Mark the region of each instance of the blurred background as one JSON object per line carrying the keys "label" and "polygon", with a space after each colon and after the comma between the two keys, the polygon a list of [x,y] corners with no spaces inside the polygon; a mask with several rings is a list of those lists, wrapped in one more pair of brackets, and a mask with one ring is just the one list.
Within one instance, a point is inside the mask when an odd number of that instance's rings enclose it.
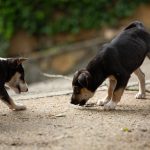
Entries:
{"label": "blurred background", "polygon": [[95,0],[97,1],[89,0],[35,0],[0,0],[0,57],[12,57],[21,56],[30,58],[25,64],[27,82],[30,83],[38,82],[48,79],[41,74],[43,72],[55,74],[71,75],[76,70],[85,66],[88,61],[92,58],[102,44],[112,39],[120,30],[131,22],[131,21],[138,20],[142,21],[149,30],[150,28],[150,0]]}

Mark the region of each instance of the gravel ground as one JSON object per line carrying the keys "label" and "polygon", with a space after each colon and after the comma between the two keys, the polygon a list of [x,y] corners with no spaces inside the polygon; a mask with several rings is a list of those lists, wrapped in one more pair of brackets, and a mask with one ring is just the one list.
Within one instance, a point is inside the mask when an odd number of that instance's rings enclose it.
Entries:
{"label": "gravel ground", "polygon": [[[16,112],[9,110],[5,104],[1,103],[0,108],[0,149],[19,150],[35,150],[39,149],[44,150],[48,149],[53,150],[124,150],[128,149],[135,150],[150,150],[150,95],[148,92],[145,100],[136,100],[133,96],[137,93],[134,91],[125,91],[121,101],[115,111],[104,111],[102,106],[85,107],[73,106],[70,103],[71,82],[58,79],[53,81],[40,83],[30,86],[30,89],[29,93],[21,95],[15,95],[10,91],[11,96],[18,102],[27,105],[27,111]],[[97,100],[102,99],[106,96],[106,91],[104,87],[101,91],[97,91],[94,97],[89,102],[90,104],[96,103]],[[146,62],[143,68],[147,78],[147,80],[150,74],[149,67]],[[134,81],[135,77],[130,80]]]}
{"label": "gravel ground", "polygon": [[[104,111],[102,107],[92,106],[94,107],[83,107],[69,105],[70,95],[62,96],[47,97],[43,98],[27,100],[21,101],[29,108],[25,111],[19,112],[13,112],[9,110],[6,106],[2,104],[0,110],[0,130],[1,134],[0,143],[0,149],[16,149],[25,150],[27,149],[32,150],[36,149],[67,150],[100,150],[98,149],[107,150],[111,149],[115,150],[136,149],[142,150],[141,149],[149,150],[150,148],[150,94],[147,95],[147,99],[143,100],[137,100],[134,98],[135,92],[125,92],[122,100],[115,111]],[[89,103],[94,103],[100,98],[102,99],[105,95],[107,91],[98,91],[94,97],[94,98],[89,101]]]}

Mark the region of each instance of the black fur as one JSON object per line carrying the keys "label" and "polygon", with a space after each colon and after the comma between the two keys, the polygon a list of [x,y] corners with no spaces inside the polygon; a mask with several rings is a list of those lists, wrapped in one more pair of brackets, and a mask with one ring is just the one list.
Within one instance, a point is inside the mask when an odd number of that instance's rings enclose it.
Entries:
{"label": "black fur", "polygon": [[[80,70],[74,77],[72,85],[77,87],[82,88],[82,83],[78,82],[78,78],[82,73],[83,78],[85,78],[84,71],[88,72],[90,76],[90,80],[88,85],[84,87],[93,92],[97,91],[96,90],[102,83],[106,78],[112,75],[117,79],[117,84],[115,88],[115,90],[119,89],[120,88],[125,88],[129,79],[131,74],[139,67],[140,67],[144,60],[146,56],[150,56],[150,35],[145,29],[142,23],[138,21],[135,21],[128,26],[118,35],[110,42],[104,45],[99,51],[96,56],[92,59],[84,70]],[[76,100],[72,98],[72,102],[75,102]]]}
{"label": "black fur", "polygon": [[15,74],[17,72],[21,75],[20,78],[23,82],[25,82],[24,77],[24,70],[21,63],[20,63],[18,58],[14,59],[15,58],[9,58],[7,59],[0,59],[0,100],[1,98],[3,102],[4,101],[6,104],[11,105],[12,105],[11,103],[11,99],[8,94],[5,88],[5,83],[9,82],[11,79]]}
{"label": "black fur", "polygon": [[137,26],[134,27],[130,26],[133,28],[127,28],[123,31],[115,38],[109,43],[103,47],[103,49],[99,51],[99,52],[90,62],[86,68],[90,73],[93,78],[93,83],[92,87],[88,87],[91,89],[89,90],[95,91],[97,88],[108,76],[113,75],[117,80],[117,85],[116,89],[126,86],[128,80],[133,71],[134,71],[139,67],[140,67],[144,60],[146,56],[150,51],[150,33],[146,32],[144,28],[140,28]]}
{"label": "black fur", "polygon": [[24,70],[22,66],[23,65],[18,63],[18,59],[16,58],[17,59],[11,58],[7,58],[6,60],[0,59],[0,71],[1,69],[0,74],[0,81],[1,83],[5,83],[9,81],[13,75],[17,72],[21,74],[21,78],[24,82]]}

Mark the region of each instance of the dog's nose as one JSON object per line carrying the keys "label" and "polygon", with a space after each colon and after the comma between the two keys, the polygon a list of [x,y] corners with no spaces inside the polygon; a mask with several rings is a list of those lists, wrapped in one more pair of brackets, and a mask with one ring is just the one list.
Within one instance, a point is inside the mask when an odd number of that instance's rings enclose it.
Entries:
{"label": "dog's nose", "polygon": [[69,103],[76,105],[80,104],[79,103],[79,102],[75,94],[73,94],[71,98],[71,102]]}
{"label": "dog's nose", "polygon": [[78,102],[71,100],[71,102],[69,103],[76,105],[78,104]]}
{"label": "dog's nose", "polygon": [[82,100],[79,104],[81,106],[85,105],[86,104],[86,100]]}
{"label": "dog's nose", "polygon": [[76,105],[80,103],[76,100],[74,94],[73,96],[72,94],[71,101],[70,103]]}
{"label": "dog's nose", "polygon": [[25,92],[28,92],[28,88],[27,88]]}

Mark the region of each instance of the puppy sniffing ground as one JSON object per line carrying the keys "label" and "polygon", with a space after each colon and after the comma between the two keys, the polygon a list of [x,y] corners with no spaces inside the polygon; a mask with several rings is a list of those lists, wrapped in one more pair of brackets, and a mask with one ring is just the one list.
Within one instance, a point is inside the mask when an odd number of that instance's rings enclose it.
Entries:
{"label": "puppy sniffing ground", "polygon": [[102,101],[98,101],[97,104],[103,106],[107,110],[115,109],[116,105],[120,101],[122,96],[131,74],[134,73],[138,77],[139,83],[139,91],[136,96],[136,98],[145,98],[145,74],[141,71],[140,67],[144,60],[147,55],[150,59],[150,34],[146,30],[143,24],[139,21],[135,21],[130,24],[122,31],[113,40],[106,44],[102,46],[102,47],[96,55],[88,64],[85,69],[80,70],[75,73],[72,84],[73,86],[73,93],[71,99],[71,103],[77,105],[85,105],[88,100],[93,96],[96,90],[103,82],[107,78],[109,78],[109,82],[108,93],[107,97]]}

